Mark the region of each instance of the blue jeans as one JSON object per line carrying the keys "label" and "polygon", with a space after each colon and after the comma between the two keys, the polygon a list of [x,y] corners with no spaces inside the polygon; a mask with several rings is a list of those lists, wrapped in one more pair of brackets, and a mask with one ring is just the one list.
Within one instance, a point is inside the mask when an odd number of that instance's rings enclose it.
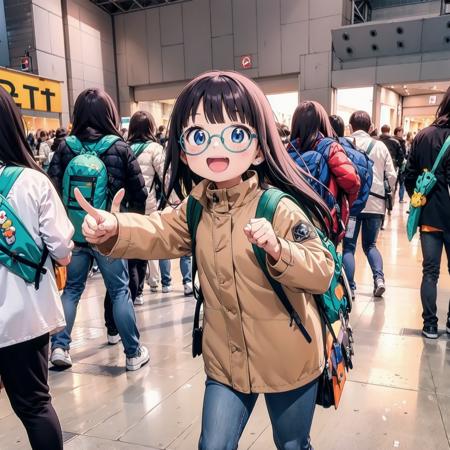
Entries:
{"label": "blue jeans", "polygon": [[[236,391],[230,387],[208,378],[206,382],[202,420],[202,429],[198,450],[237,450],[238,442],[256,403],[259,394],[244,394]],[[311,383],[298,389],[282,393],[265,394],[266,404],[272,425],[274,441],[278,450],[307,450],[312,449],[309,436],[314,414],[318,383],[316,379]]]}
{"label": "blue jeans", "polygon": [[351,289],[356,290],[356,285],[354,280],[355,270],[355,252],[359,234],[362,228],[362,247],[371,267],[374,281],[377,279],[384,279],[382,256],[376,246],[377,239],[383,220],[383,215],[373,214],[361,214],[356,218],[356,222],[353,237],[345,238],[343,242],[343,261],[344,267]]}
{"label": "blue jeans", "polygon": [[112,302],[114,320],[123,343],[126,355],[130,357],[137,355],[139,347],[139,332],[137,328],[135,315],[129,289],[129,280],[127,264],[125,260],[108,258],[89,247],[77,247],[74,251],[70,265],[68,266],[67,283],[61,298],[67,325],[65,329],[52,337],[52,349],[59,348],[69,350],[71,341],[71,333],[75,320],[78,303],[85,288],[92,257],[96,260]]}
{"label": "blue jeans", "polygon": [[[183,281],[183,285],[191,283],[192,279],[191,257],[185,256],[180,258],[180,270],[182,274]],[[161,275],[161,282],[162,286],[171,286],[171,277],[170,273],[171,271],[171,260],[160,260],[159,263]]]}
{"label": "blue jeans", "polygon": [[[441,261],[442,254],[444,247],[447,255],[447,267],[450,274],[450,233],[446,232],[421,232],[421,245],[423,257],[423,276],[421,286],[421,298],[423,310],[422,314],[424,325],[428,325],[437,326],[438,322],[436,300],[437,302],[437,286],[440,273]],[[448,315],[450,316],[450,301]]]}

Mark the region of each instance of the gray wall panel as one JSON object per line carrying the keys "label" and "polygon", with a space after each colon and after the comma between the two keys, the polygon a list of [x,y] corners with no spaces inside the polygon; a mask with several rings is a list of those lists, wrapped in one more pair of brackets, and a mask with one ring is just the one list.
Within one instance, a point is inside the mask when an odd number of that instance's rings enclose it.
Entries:
{"label": "gray wall panel", "polygon": [[258,44],[258,62],[259,76],[269,76],[281,73],[281,55],[280,0],[257,0]]}
{"label": "gray wall panel", "polygon": [[233,33],[232,3],[232,0],[210,0],[211,16],[211,22],[212,36],[214,37],[231,34]]}
{"label": "gray wall panel", "polygon": [[149,76],[148,58],[146,32],[146,14],[139,12],[127,14],[125,20],[126,50],[127,54],[134,55],[132,60],[127,66],[127,76],[129,85],[132,86],[150,83]]}
{"label": "gray wall panel", "polygon": [[304,55],[308,53],[308,35],[309,25],[308,21],[304,21],[304,22],[282,25],[281,29],[282,43],[282,73],[291,73],[300,71],[300,55]]}
{"label": "gray wall panel", "polygon": [[167,82],[181,80],[185,79],[184,64],[184,49],[183,45],[176,45],[172,46],[163,47],[162,52],[163,81]]}
{"label": "gray wall panel", "polygon": [[344,8],[343,7],[343,2],[349,0],[309,0],[309,15],[311,19],[330,16],[336,15],[340,15],[342,16]]}
{"label": "gray wall panel", "polygon": [[160,14],[159,9],[151,9],[146,12],[147,20],[147,41],[148,53],[149,73],[150,83],[158,83],[163,81],[162,58],[160,24]]}
{"label": "gray wall panel", "polygon": [[339,15],[310,20],[309,25],[309,52],[312,53],[326,52],[330,51],[332,44],[331,30],[341,26],[342,24],[342,16]]}
{"label": "gray wall panel", "polygon": [[308,20],[309,16],[309,0],[281,0],[281,24],[285,24],[303,21]]}
{"label": "gray wall panel", "polygon": [[211,40],[211,34],[210,17],[209,0],[194,0],[187,5],[183,5],[183,20],[184,40],[185,62],[185,70],[187,78],[192,78],[200,73],[212,69]]}
{"label": "gray wall panel", "polygon": [[232,4],[233,8],[234,43],[234,48],[235,56],[239,56],[247,54],[256,54],[258,50],[257,47],[257,30],[256,7],[256,0],[233,0]]}
{"label": "gray wall panel", "polygon": [[0,0],[0,65],[5,66],[9,66],[9,54],[7,34],[6,24],[4,10],[4,4],[3,0]]}
{"label": "gray wall panel", "polygon": [[212,38],[212,57],[213,69],[226,70],[234,70],[233,42],[233,38],[232,34],[227,36],[223,36]]}
{"label": "gray wall panel", "polygon": [[182,12],[182,8],[181,5],[173,5],[160,8],[161,41],[161,44],[164,46],[168,45],[183,44]]}

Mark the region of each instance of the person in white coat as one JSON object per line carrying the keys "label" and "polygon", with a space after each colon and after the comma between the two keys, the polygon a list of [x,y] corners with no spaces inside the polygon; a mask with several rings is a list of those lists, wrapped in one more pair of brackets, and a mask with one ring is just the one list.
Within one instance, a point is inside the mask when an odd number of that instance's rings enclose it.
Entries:
{"label": "person in white coat", "polygon": [[350,116],[350,131],[353,133],[351,137],[358,149],[365,152],[374,163],[373,168],[373,181],[369,197],[364,210],[357,217],[351,218],[348,225],[346,236],[343,243],[343,260],[345,271],[353,293],[357,289],[354,278],[355,270],[355,254],[358,237],[362,229],[362,247],[372,270],[374,283],[373,295],[380,298],[386,290],[382,256],[376,246],[378,236],[386,211],[386,197],[388,186],[394,192],[397,176],[391,156],[386,146],[382,142],[371,137],[370,133],[372,124],[369,114],[363,111],[357,111]]}
{"label": "person in white coat", "polygon": [[[66,214],[63,204],[51,182],[34,161],[31,149],[26,140],[22,118],[17,107],[5,90],[0,87],[0,179],[3,186],[2,175],[6,167],[14,166],[24,168],[10,189],[3,190],[6,200],[41,251],[46,247],[49,253],[44,266],[46,272],[42,273],[38,289],[8,268],[8,240],[4,233],[0,233],[0,325],[0,376],[14,411],[25,426],[33,450],[63,450],[63,444],[60,423],[51,403],[48,382],[48,358],[49,336],[65,327],[65,318],[55,279],[51,258],[61,265],[67,265],[71,258],[73,227]],[[2,211],[0,196],[0,215],[5,216],[5,206]]]}

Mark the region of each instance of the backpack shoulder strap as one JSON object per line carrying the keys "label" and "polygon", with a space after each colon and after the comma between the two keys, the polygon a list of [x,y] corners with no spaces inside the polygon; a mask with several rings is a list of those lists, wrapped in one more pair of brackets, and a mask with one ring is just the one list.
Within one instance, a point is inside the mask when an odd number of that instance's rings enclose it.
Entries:
{"label": "backpack shoulder strap", "polygon": [[139,143],[134,143],[130,146],[135,157],[138,158],[148,146],[151,143],[149,142],[137,142]]}
{"label": "backpack shoulder strap", "polygon": [[193,325],[193,349],[192,347],[193,357],[198,356],[202,353],[201,344],[201,338],[202,330],[200,327],[200,318],[201,308],[204,299],[201,286],[197,287],[195,281],[195,277],[197,272],[196,249],[196,237],[198,226],[200,222],[203,210],[203,208],[199,201],[190,195],[188,198],[187,209],[187,222],[192,244],[192,267],[191,271],[192,277],[192,284],[194,296],[196,302]]}
{"label": "backpack shoulder strap", "polygon": [[187,218],[188,228],[191,236],[193,252],[196,244],[196,239],[197,229],[201,219],[202,211],[203,213],[203,208],[199,201],[194,198],[191,194],[188,198],[187,209]]}
{"label": "backpack shoulder strap", "polygon": [[366,151],[367,156],[369,156],[374,147],[376,143],[377,142],[373,139],[372,139]]}
{"label": "backpack shoulder strap", "polygon": [[[266,263],[266,254],[264,250],[254,244],[252,244],[253,250],[260,267],[275,292],[291,318],[291,325],[294,321],[309,344],[312,340],[306,329],[302,323],[300,317],[293,307],[289,300],[280,283],[271,277],[268,271]],[[297,203],[291,196],[277,189],[272,188],[264,191],[259,201],[256,212],[256,218],[264,218],[272,223],[279,203],[284,198],[288,198]]]}
{"label": "backpack shoulder strap", "polygon": [[447,151],[450,146],[450,136],[449,136],[444,143],[439,153],[431,170],[432,173],[434,174],[443,158]]}
{"label": "backpack shoulder strap", "polygon": [[24,170],[22,167],[12,166],[8,166],[4,168],[4,169],[0,177],[0,194],[6,197],[10,191],[17,179]]}

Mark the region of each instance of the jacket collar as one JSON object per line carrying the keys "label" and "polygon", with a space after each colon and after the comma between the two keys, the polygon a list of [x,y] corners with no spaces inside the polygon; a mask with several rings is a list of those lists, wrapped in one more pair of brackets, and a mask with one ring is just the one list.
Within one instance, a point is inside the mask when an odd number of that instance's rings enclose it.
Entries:
{"label": "jacket collar", "polygon": [[362,130],[357,130],[351,135],[352,137],[365,138],[371,138],[371,136],[366,132]]}
{"label": "jacket collar", "polygon": [[208,180],[204,180],[200,183],[192,190],[191,195],[201,203],[203,207],[221,213],[225,213],[237,208],[252,201],[257,195],[260,189],[258,176],[255,171],[248,171],[243,177],[242,183],[228,189],[217,189],[215,183]]}

